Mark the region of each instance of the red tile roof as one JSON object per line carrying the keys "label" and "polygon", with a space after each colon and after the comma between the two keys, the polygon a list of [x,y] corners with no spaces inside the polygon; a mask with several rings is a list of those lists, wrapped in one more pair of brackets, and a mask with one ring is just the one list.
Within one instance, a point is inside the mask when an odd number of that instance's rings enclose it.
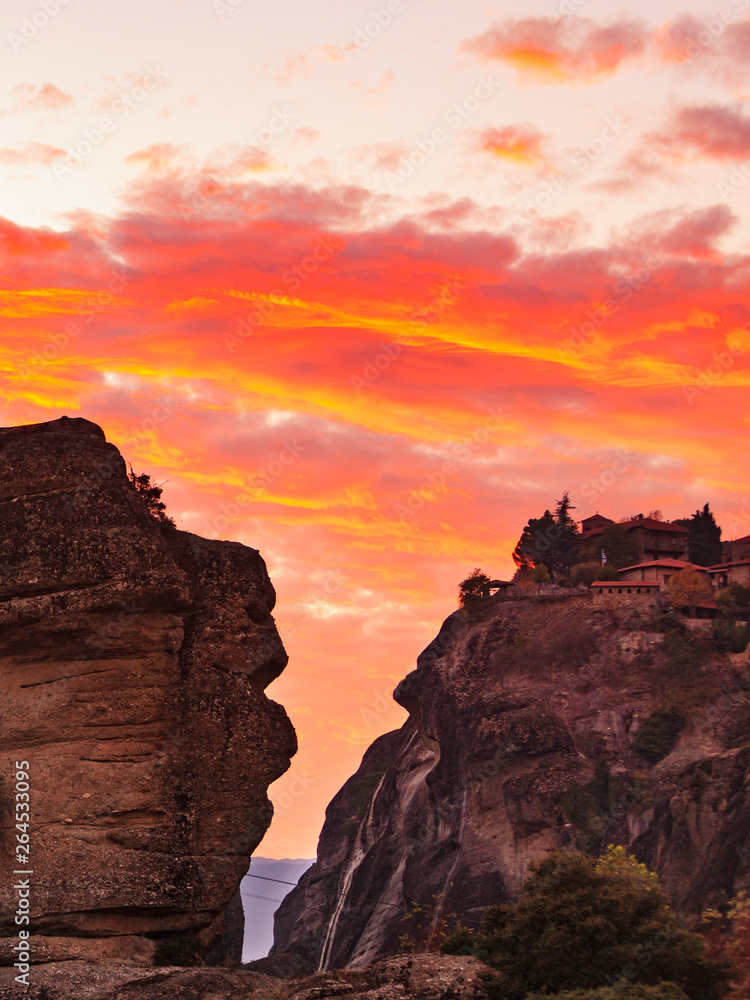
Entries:
{"label": "red tile roof", "polygon": [[592,583],[590,587],[616,587],[620,588],[625,587],[654,587],[658,588],[660,585],[658,581],[616,581],[597,581]]}
{"label": "red tile roof", "polygon": [[720,571],[730,567],[750,564],[750,558],[745,559],[727,563],[717,564],[706,568],[709,572]]}
{"label": "red tile roof", "polygon": [[621,526],[627,530],[633,527],[643,527],[649,530],[657,530],[674,532],[687,533],[689,529],[682,525],[675,524],[671,522],[658,521],[652,518],[645,517],[643,518],[637,518],[621,523]]}
{"label": "red tile roof", "polygon": [[[618,572],[622,573],[629,570],[660,566],[669,568],[682,569],[687,568],[693,564],[682,560],[668,558],[658,560],[645,562],[620,569]],[[694,568],[704,571],[708,571],[706,567],[695,566]]]}
{"label": "red tile roof", "polygon": [[[628,531],[634,528],[644,528],[647,530],[654,530],[665,531],[675,533],[688,533],[688,528],[671,522],[658,521],[652,518],[645,517],[643,518],[635,518],[624,522],[620,522],[619,526]],[[602,533],[606,528],[597,527],[582,532],[581,537],[586,539]]]}

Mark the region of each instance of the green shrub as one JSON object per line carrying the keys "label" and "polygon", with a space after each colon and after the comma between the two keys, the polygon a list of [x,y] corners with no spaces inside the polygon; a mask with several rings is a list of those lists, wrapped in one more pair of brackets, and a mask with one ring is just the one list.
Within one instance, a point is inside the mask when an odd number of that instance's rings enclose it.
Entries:
{"label": "green shrub", "polygon": [[703,638],[686,629],[685,631],[675,630],[666,633],[663,648],[667,656],[666,673],[673,678],[686,679],[696,674],[703,664],[710,651],[710,644]]}
{"label": "green shrub", "polygon": [[[592,991],[616,982],[614,997],[620,996],[619,987],[628,988],[624,978],[636,980],[641,987],[676,983],[690,1000],[720,1000],[728,995],[730,973],[727,963],[708,957],[704,939],[679,928],[656,876],[621,848],[611,848],[600,860],[575,852],[558,851],[531,865],[531,876],[524,885],[524,894],[518,902],[489,908],[485,913],[481,932],[462,929],[443,945],[443,951],[452,954],[473,954],[500,973],[485,986],[491,1000],[523,1000],[536,992],[545,996],[566,990]],[[634,994],[634,1000],[655,1000],[660,994]],[[683,1000],[674,990],[659,1000]]]}
{"label": "green shrub", "polygon": [[619,573],[615,566],[609,564],[602,566],[596,578],[600,581],[618,581],[620,578]]}
{"label": "green shrub", "polygon": [[571,585],[576,586],[583,584],[589,587],[592,582],[598,579],[598,575],[601,570],[601,564],[597,561],[593,560],[576,564],[572,569],[571,578]]}
{"label": "green shrub", "polygon": [[688,631],[683,617],[672,612],[666,612],[656,616],[646,623],[646,628],[650,631],[664,633],[676,632],[685,633]]}
{"label": "green shrub", "polygon": [[478,567],[459,584],[459,606],[463,608],[473,601],[482,597],[486,586],[490,583],[490,577]]}
{"label": "green shrub", "polygon": [[685,716],[678,709],[657,709],[645,720],[635,736],[633,747],[637,753],[651,763],[654,764],[666,757],[673,747],[686,722]]}
{"label": "green shrub", "polygon": [[593,990],[578,990],[552,994],[528,994],[525,1000],[687,1000],[686,994],[675,983],[663,982],[658,985],[650,986],[634,983],[629,983],[622,988],[609,986]]}
{"label": "green shrub", "polygon": [[717,605],[723,613],[730,615],[738,607],[745,608],[750,606],[750,588],[737,583],[731,583],[720,591],[716,600]]}
{"label": "green shrub", "polygon": [[750,623],[736,623],[720,619],[712,622],[714,647],[720,652],[742,653],[746,650],[750,641]]}
{"label": "green shrub", "polygon": [[183,967],[194,966],[202,964],[200,939],[197,934],[189,932],[187,933],[176,933],[159,940],[153,959],[153,965],[158,967],[171,966],[178,966]]}
{"label": "green shrub", "polygon": [[592,780],[582,786],[575,781],[560,797],[559,802],[567,818],[579,831],[578,846],[586,850],[597,850],[601,845],[601,841],[614,807],[614,788],[609,768],[605,761],[601,760],[597,763],[595,774]]}

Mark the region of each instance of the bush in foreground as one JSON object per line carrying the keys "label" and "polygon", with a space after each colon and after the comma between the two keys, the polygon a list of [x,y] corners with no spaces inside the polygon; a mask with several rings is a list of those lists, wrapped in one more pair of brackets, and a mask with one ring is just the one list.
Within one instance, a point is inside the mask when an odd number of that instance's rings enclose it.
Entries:
{"label": "bush in foreground", "polygon": [[655,875],[620,848],[612,848],[599,860],[580,853],[557,852],[530,866],[531,876],[524,885],[524,894],[518,902],[489,908],[485,913],[482,931],[476,933],[464,928],[448,939],[442,950],[454,954],[474,954],[500,973],[487,987],[491,1000],[525,1000],[529,993],[555,994],[566,990],[592,990],[615,986],[615,997],[631,985],[654,986],[665,983],[681,988],[690,1000],[720,1000],[729,993],[729,964],[707,957],[704,939],[679,927]]}
{"label": "bush in foreground", "polygon": [[536,993],[527,995],[526,1000],[687,1000],[686,993],[673,983],[664,983],[654,986],[647,986],[631,983],[621,989],[607,986],[599,989],[567,991],[554,994],[544,994]]}

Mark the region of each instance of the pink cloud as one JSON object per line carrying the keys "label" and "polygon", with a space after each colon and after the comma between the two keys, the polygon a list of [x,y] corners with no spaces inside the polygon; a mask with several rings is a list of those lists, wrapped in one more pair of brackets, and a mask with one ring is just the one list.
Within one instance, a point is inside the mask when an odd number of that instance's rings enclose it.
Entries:
{"label": "pink cloud", "polygon": [[46,110],[56,111],[73,104],[72,96],[63,92],[55,84],[47,83],[40,86],[36,86],[29,84],[18,84],[11,92],[11,97],[15,100],[10,112],[20,112]]}
{"label": "pink cloud", "polygon": [[711,158],[721,160],[736,160],[750,157],[750,118],[737,109],[716,105],[705,105],[681,108],[676,114],[670,128],[660,138],[663,145],[674,148],[691,149]]}
{"label": "pink cloud", "polygon": [[644,50],[648,38],[646,30],[640,23],[625,18],[603,27],[588,19],[579,17],[564,17],[551,24],[546,18],[509,19],[494,25],[488,32],[464,42],[463,49],[489,59],[502,61],[516,69],[520,75],[537,83],[566,84],[581,82],[590,83],[614,73],[626,61],[640,55]]}
{"label": "pink cloud", "polygon": [[683,213],[673,210],[666,210],[647,216],[631,228],[630,237],[634,244],[654,247],[674,257],[720,262],[721,256],[716,246],[717,241],[735,225],[737,219],[727,206],[717,204],[704,209]]}
{"label": "pink cloud", "polygon": [[740,11],[735,12],[730,8],[724,8],[730,19],[719,17],[700,20],[690,15],[686,15],[668,24],[666,28],[654,36],[662,62],[697,71],[709,71],[730,84],[746,82],[747,65],[750,60],[750,21],[737,19]]}
{"label": "pink cloud", "polygon": [[66,154],[64,150],[47,144],[31,141],[13,148],[0,148],[0,162],[10,166],[44,165],[48,166]]}

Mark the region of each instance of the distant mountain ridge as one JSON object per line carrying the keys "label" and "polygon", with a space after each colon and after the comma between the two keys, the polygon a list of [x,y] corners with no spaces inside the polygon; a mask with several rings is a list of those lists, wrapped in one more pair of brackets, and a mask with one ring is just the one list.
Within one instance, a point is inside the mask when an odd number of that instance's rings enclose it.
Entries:
{"label": "distant mountain ridge", "polygon": [[[299,879],[314,863],[315,859],[275,859],[253,856],[248,874],[243,878],[240,888],[245,918],[242,960],[248,962],[267,956],[273,943],[273,914],[293,886],[283,884],[288,882],[297,883]],[[262,880],[278,878],[279,882]]]}

